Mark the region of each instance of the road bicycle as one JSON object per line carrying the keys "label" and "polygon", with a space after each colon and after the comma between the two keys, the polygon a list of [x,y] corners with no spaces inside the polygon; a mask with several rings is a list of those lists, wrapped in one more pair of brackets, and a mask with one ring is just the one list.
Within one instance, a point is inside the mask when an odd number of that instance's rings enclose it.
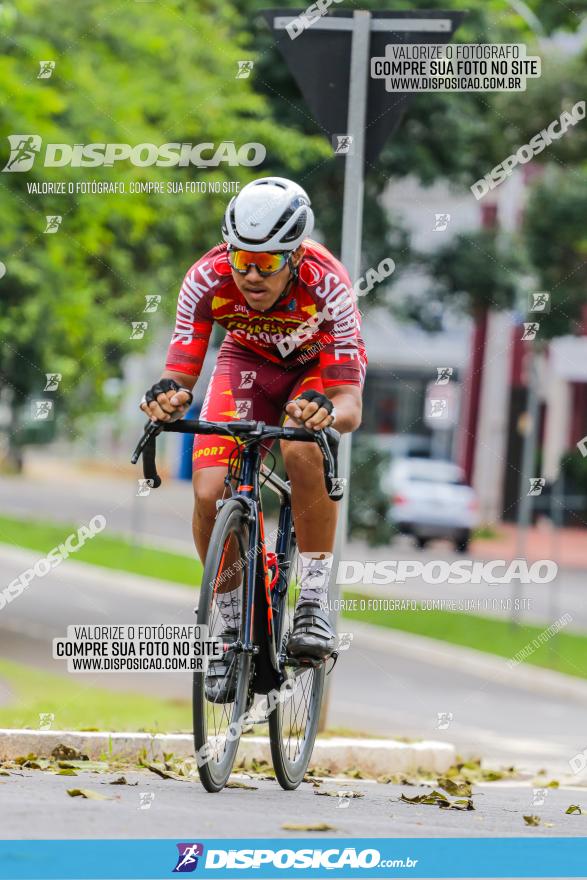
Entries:
{"label": "road bicycle", "polygon": [[[217,502],[217,513],[205,562],[197,612],[197,623],[208,627],[208,638],[218,637],[224,623],[216,602],[227,589],[239,589],[240,624],[235,642],[222,644],[227,668],[223,698],[230,697],[230,702],[217,701],[206,694],[206,672],[193,673],[193,734],[201,780],[207,792],[218,792],[226,785],[235,761],[245,719],[250,719],[256,694],[265,698],[266,713],[254,723],[268,723],[271,754],[277,780],[285,790],[295,790],[303,780],[312,752],[318,727],[327,661],[303,660],[288,655],[286,646],[292,627],[297,590],[297,544],[292,515],[290,483],[274,473],[275,458],[271,467],[262,462],[262,450],[269,439],[317,443],[323,456],[325,485],[332,500],[341,500],[346,482],[337,475],[337,455],[340,435],[332,428],[315,432],[302,428],[273,426],[257,421],[213,422],[183,419],[178,421],[148,423],[132,458],[134,464],[142,454],[144,478],[156,489],[161,483],[155,464],[156,437],[161,431],[226,436],[237,442],[229,458],[223,499]],[[265,485],[279,495],[279,514],[274,553],[267,549],[261,493]],[[336,650],[331,656],[333,666],[337,657]]]}

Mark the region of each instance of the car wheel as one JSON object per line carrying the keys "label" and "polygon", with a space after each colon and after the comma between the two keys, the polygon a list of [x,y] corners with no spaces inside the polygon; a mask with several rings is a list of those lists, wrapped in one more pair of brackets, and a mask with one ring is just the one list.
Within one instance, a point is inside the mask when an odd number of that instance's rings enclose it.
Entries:
{"label": "car wheel", "polygon": [[428,543],[429,543],[429,539],[425,537],[420,536],[416,536],[416,543],[419,549],[425,549]]}
{"label": "car wheel", "polygon": [[454,545],[456,552],[461,553],[466,553],[469,549],[471,534],[469,530],[467,530],[460,534],[455,540]]}

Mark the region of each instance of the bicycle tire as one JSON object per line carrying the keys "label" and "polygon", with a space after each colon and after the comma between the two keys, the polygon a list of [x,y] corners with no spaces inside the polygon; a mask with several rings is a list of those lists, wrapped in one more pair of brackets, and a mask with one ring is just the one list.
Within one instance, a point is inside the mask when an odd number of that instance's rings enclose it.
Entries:
{"label": "bicycle tire", "polygon": [[[289,680],[298,678],[298,685],[290,699],[276,704],[268,717],[271,755],[277,781],[284,790],[294,790],[300,785],[304,778],[313,752],[320,715],[325,679],[325,662],[317,666],[293,672],[291,667],[286,667]],[[302,690],[308,693],[308,712],[304,728],[301,748],[296,758],[291,760],[291,737],[285,737],[285,726],[287,722],[287,715],[292,720],[292,702],[304,676],[311,676],[311,683],[307,687],[302,684]],[[282,645],[288,636],[285,613],[292,580],[292,573],[290,570],[288,589],[281,599],[282,607],[280,641]],[[288,554],[290,559],[294,558],[296,550],[295,538],[292,538]]]}
{"label": "bicycle tire", "polygon": [[[220,509],[213,528],[205,563],[197,615],[198,625],[209,625],[211,611],[219,570],[223,562],[225,548],[232,535],[236,536],[241,559],[247,560],[249,530],[246,521],[248,514],[239,499],[231,498]],[[251,669],[251,654],[240,653],[235,658],[235,697],[232,703],[213,703],[205,697],[205,672],[195,672],[193,679],[193,730],[196,755],[209,743],[209,714],[212,706],[231,706],[229,725],[236,722],[246,713]],[[231,773],[237,753],[240,737],[239,733],[226,738],[224,754],[221,760],[207,760],[198,764],[199,777],[204,787],[210,793],[219,792],[225,785]],[[241,601],[240,637],[243,633],[244,612],[248,587],[247,578],[247,565],[242,568],[243,573]]]}

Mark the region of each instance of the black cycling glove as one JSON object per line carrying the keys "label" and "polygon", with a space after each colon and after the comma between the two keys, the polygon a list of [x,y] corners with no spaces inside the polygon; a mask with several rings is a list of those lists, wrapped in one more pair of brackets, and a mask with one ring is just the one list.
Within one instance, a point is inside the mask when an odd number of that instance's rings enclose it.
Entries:
{"label": "black cycling glove", "polygon": [[183,391],[189,393],[189,401],[186,402],[186,405],[191,405],[193,398],[192,392],[187,388],[179,385],[175,380],[167,378],[162,378],[156,383],[145,393],[144,398],[146,403],[149,404],[156,400],[158,395],[164,393],[171,391]]}
{"label": "black cycling glove", "polygon": [[334,407],[331,400],[325,395],[313,389],[307,389],[295,399],[298,400],[303,399],[309,402],[313,402],[317,404],[318,408],[323,408],[330,414],[332,414]]}

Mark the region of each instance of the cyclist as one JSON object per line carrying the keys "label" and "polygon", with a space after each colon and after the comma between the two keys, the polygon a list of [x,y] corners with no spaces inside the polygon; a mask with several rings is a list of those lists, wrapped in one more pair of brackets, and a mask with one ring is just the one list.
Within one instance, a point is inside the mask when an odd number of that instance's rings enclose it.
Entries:
{"label": "cyclist", "polygon": [[[151,419],[165,421],[186,411],[192,400],[191,392],[202,366],[214,321],[228,330],[221,346],[199,417],[217,422],[248,418],[276,425],[285,414],[285,422],[314,431],[332,426],[341,432],[353,432],[361,422],[362,390],[367,360],[360,332],[360,317],[346,270],[325,247],[309,239],[315,221],[310,201],[302,187],[283,177],[264,177],[247,184],[227,205],[222,231],[224,242],[211,249],[188,270],[179,294],[176,323],[162,376],[146,393],[140,405]],[[338,505],[329,498],[324,487],[321,454],[316,445],[292,441],[281,443],[285,467],[291,483],[293,515],[301,561],[300,593],[287,649],[292,656],[319,659],[327,658],[335,647],[335,634],[329,620],[327,598]],[[193,457],[194,500],[193,535],[199,555],[204,562],[216,513],[216,501],[223,496],[228,457],[236,444],[229,437],[195,435]],[[226,644],[238,638],[240,588],[229,582],[219,585],[217,601],[225,626],[221,637]],[[205,686],[211,700],[228,701],[231,694],[221,692],[228,673],[223,661],[210,662]]]}

